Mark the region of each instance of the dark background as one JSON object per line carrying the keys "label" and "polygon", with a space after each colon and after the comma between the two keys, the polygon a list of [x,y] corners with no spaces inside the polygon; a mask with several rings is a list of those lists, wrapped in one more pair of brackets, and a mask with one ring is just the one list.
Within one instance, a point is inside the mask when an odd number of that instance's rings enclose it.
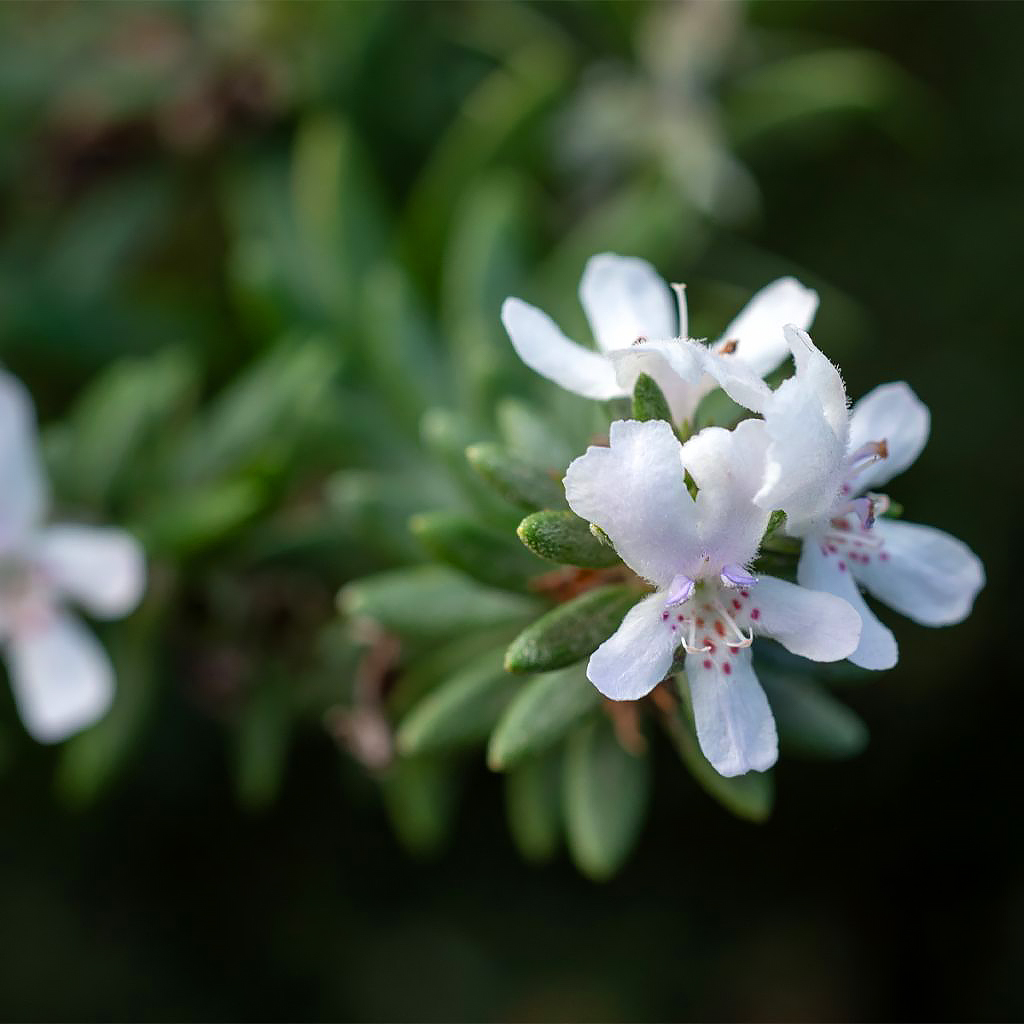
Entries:
{"label": "dark background", "polygon": [[[919,134],[906,146],[875,126],[856,124],[836,140],[789,140],[809,153],[796,163],[776,146],[740,150],[764,192],[764,217],[738,232],[738,243],[762,246],[855,296],[869,315],[865,343],[839,355],[853,397],[883,380],[907,379],[934,412],[930,446],[894,490],[911,519],[932,523],[968,541],[986,564],[989,580],[968,623],[938,632],[899,622],[902,658],[897,670],[844,692],[872,729],[871,745],[859,759],[836,764],[783,760],[777,771],[779,799],[773,820],[761,828],[738,822],[659,765],[652,818],[637,853],[618,878],[601,886],[582,880],[564,860],[544,869],[524,866],[504,833],[498,783],[481,765],[469,780],[451,849],[434,862],[416,862],[395,845],[368,784],[340,769],[335,748],[313,729],[301,735],[278,803],[258,816],[238,810],[217,730],[173,687],[162,698],[160,723],[113,792],[85,811],[54,801],[52,752],[24,746],[0,787],[0,1011],[6,1019],[841,1020],[1019,1019],[1024,1013],[1024,868],[1019,757],[1024,721],[1018,662],[1020,557],[1011,545],[1019,518],[1021,239],[1024,231],[1023,6],[1016,4],[846,4],[754,6],[753,21],[876,49],[907,70],[927,96]],[[386,189],[400,197],[437,123],[457,104],[465,70],[439,43],[453,9],[418,4],[391,12],[375,73],[350,99],[356,119],[374,140]],[[6,337],[5,361],[32,382],[46,413],[58,414],[90,362],[45,368],[39,341],[24,331]],[[543,9],[594,54],[625,49],[627,13],[575,5]],[[434,93],[420,119],[368,94],[374,80],[413,89],[431,75]],[[201,215],[212,155],[172,156]],[[703,252],[693,276],[729,277],[736,239]],[[168,271],[202,290],[203,271],[171,251]],[[238,132],[288,136],[287,120]],[[159,160],[144,138],[140,150],[117,159]],[[215,371],[228,375],[235,355],[214,358]],[[817,331],[841,327],[824,308]]]}

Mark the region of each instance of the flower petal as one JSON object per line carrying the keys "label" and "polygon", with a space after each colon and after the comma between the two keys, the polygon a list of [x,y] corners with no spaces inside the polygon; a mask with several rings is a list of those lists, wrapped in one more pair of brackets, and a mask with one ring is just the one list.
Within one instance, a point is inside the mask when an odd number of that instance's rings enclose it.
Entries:
{"label": "flower petal", "polygon": [[759,290],[729,325],[714,349],[719,350],[730,342],[738,342],[735,356],[762,378],[777,368],[790,353],[783,329],[788,324],[806,330],[812,325],[819,303],[817,292],[804,286],[793,277],[783,277]]}
{"label": "flower petal", "polygon": [[647,341],[609,353],[619,383],[626,393],[632,393],[640,373],[647,374],[657,382],[669,404],[675,423],[692,422],[695,410],[700,400],[715,384],[704,372],[705,356],[703,347],[685,339],[668,339]]}
{"label": "flower petal", "polygon": [[131,612],[138,604],[145,590],[146,578],[145,558],[141,546],[129,533],[115,529],[62,525],[44,529],[36,544],[36,555],[46,574],[63,593],[73,598],[92,614],[100,618],[118,618]]}
{"label": "flower petal", "polygon": [[863,491],[882,485],[909,467],[918,457],[926,444],[930,429],[930,415],[928,409],[905,382],[897,382],[879,386],[860,399],[853,407],[850,416],[850,451],[856,451],[869,442],[885,440],[888,450],[887,456],[865,467],[856,477],[857,491]]}
{"label": "flower petal", "polygon": [[703,547],[710,556],[710,564],[716,571],[726,566],[744,566],[755,556],[770,517],[770,512],[754,504],[752,499],[762,483],[769,439],[763,420],[746,419],[731,431],[718,427],[708,427],[689,439],[682,447],[682,462],[700,488],[695,501],[698,529]]}
{"label": "flower petal", "polygon": [[617,701],[638,699],[646,695],[668,674],[678,642],[678,636],[663,619],[666,594],[659,592],[649,596],[630,609],[617,631],[592,654],[587,669],[587,677],[604,696]]}
{"label": "flower petal", "polygon": [[44,624],[15,632],[10,638],[8,652],[11,681],[20,715],[29,733],[40,743],[56,743],[92,724],[107,711],[113,696],[113,671],[107,655],[95,637],[74,618],[60,613],[53,613]]}
{"label": "flower petal", "polygon": [[860,615],[862,626],[858,647],[848,658],[852,663],[866,669],[883,670],[894,666],[898,659],[898,646],[894,635],[877,617],[864,600],[853,576],[850,563],[838,555],[827,555],[814,537],[808,537],[804,544],[798,568],[798,580],[801,586],[817,591],[827,592],[848,602]]}
{"label": "flower petal", "polygon": [[962,621],[970,612],[976,597],[985,582],[984,567],[975,554],[961,541],[942,531],[926,526],[882,518],[874,525],[873,532],[883,543],[882,552],[867,563],[860,562],[853,567],[856,578],[878,599],[920,624],[931,626],[949,625]]}
{"label": "flower petal", "polygon": [[620,557],[639,575],[665,588],[678,573],[695,579],[701,564],[702,550],[696,528],[694,504],[686,488],[679,443],[669,424],[663,421],[642,422],[632,420],[612,422],[609,448],[592,446],[569,466],[564,481],[568,503],[576,514],[600,527],[612,541]]}
{"label": "flower petal", "polygon": [[501,314],[502,321],[516,351],[524,363],[540,374],[569,391],[592,399],[603,400],[627,394],[617,383],[612,365],[603,355],[589,350],[568,339],[548,316],[540,310],[517,298],[507,298],[503,304]]}
{"label": "flower petal", "polygon": [[719,774],[727,778],[753,771],[767,771],[778,759],[778,740],[774,719],[765,694],[753,670],[750,648],[714,660],[698,653],[686,655],[686,667],[698,739],[704,755]]}
{"label": "flower petal", "polygon": [[676,302],[669,288],[651,264],[645,260],[606,253],[592,257],[587,263],[580,283],[580,300],[599,348],[606,352],[631,346],[638,338],[667,339],[676,337],[678,332]]}
{"label": "flower petal", "polygon": [[764,418],[773,443],[769,447],[764,484],[754,500],[765,509],[783,509],[787,515],[787,530],[797,536],[807,532],[830,513],[842,483],[847,449],[848,425],[845,389],[839,372],[813,344],[807,333],[787,326],[785,333],[796,361],[796,374],[777,389],[765,405]]}
{"label": "flower petal", "polygon": [[37,442],[37,430],[32,402],[25,387],[15,378],[0,369],[0,552],[15,547],[44,516],[48,498],[47,487],[42,471]]}
{"label": "flower petal", "polygon": [[762,576],[752,594],[751,604],[755,604],[759,613],[754,622],[755,631],[776,640],[793,653],[815,661],[826,662],[847,658],[857,649],[861,632],[861,617],[846,600],[820,590],[814,590],[772,577]]}

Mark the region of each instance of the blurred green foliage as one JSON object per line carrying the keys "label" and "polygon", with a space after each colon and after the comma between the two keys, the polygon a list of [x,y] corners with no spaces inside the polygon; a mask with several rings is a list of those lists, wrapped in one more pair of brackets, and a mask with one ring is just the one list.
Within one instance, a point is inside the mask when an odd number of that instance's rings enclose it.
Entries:
{"label": "blurred green foliage", "polygon": [[[139,614],[102,630],[118,671],[118,698],[107,720],[62,747],[52,781],[2,695],[7,829],[29,818],[18,792],[53,794],[122,837],[125,792],[181,794],[177,812],[214,846],[206,873],[230,874],[199,797],[226,775],[242,808],[289,816],[309,778],[319,798],[302,822],[345,812],[354,872],[382,854],[378,801],[408,849],[430,855],[456,830],[471,851],[495,797],[483,763],[504,771],[505,817],[516,848],[533,863],[567,852],[588,876],[607,879],[625,863],[658,791],[673,822],[686,802],[680,758],[703,788],[741,817],[760,822],[772,809],[773,779],[721,780],[702,760],[684,702],[662,721],[670,744],[624,743],[576,665],[523,679],[501,669],[505,648],[553,604],[528,581],[559,569],[530,554],[514,534],[527,512],[554,506],[550,483],[608,422],[603,411],[539,381],[516,360],[496,314],[506,294],[523,294],[585,338],[574,289],[586,257],[603,249],[643,255],[701,295],[694,332],[711,335],[758,285],[791,272],[822,292],[822,342],[835,356],[868,352],[850,367],[853,394],[933,360],[932,382],[960,373],[950,340],[933,352],[917,335],[940,336],[935,313],[916,319],[931,282],[910,294],[871,282],[899,277],[948,231],[969,251],[987,243],[983,197],[929,178],[949,127],[924,76],[934,65],[908,42],[922,27],[909,13],[891,15],[852,3],[825,13],[786,4],[242,4],[10,5],[0,8],[0,359],[37,397],[60,516],[126,525],[143,539],[152,558],[150,594]],[[686,1001],[661,977],[662,999],[601,989],[606,956],[516,1003],[469,953],[447,935],[442,972],[465,980],[458,998],[421,1000],[359,986],[282,1006],[312,1015],[564,1018],[670,1016],[680,1004],[715,1016],[871,1015],[871,1001],[845,997],[845,973],[828,960],[803,1004],[765,982],[747,1004],[698,995]],[[789,751],[829,759],[857,754],[867,736],[860,718],[781,664],[766,682]],[[320,955],[366,977],[433,942],[435,916],[396,937],[368,924],[354,946],[296,953],[295,976],[305,979]],[[234,1015],[260,1001],[225,996],[223,1006],[165,981],[152,1016]],[[84,1006],[20,987],[13,1014],[78,1015]],[[122,1017],[150,995],[127,985],[131,962],[99,972]],[[39,880],[10,920],[63,920]],[[809,953],[815,945],[784,922],[743,940]],[[713,849],[755,843],[749,832],[703,817]],[[994,86],[961,96],[969,111],[1017,109]],[[871,780],[922,770],[892,753]],[[653,863],[685,869],[693,835]],[[581,912],[561,946],[609,921]],[[57,923],[61,953],[83,945],[78,928]],[[943,663],[912,652],[908,671],[933,676]],[[319,890],[295,913],[312,920],[333,893]],[[962,397],[935,383],[929,398],[951,411]],[[969,487],[948,504],[949,514],[973,514]],[[431,990],[431,951],[410,989]],[[719,988],[731,979],[729,956],[712,965]],[[962,403],[976,409],[986,394],[968,382]],[[938,427],[935,448],[954,451],[959,439]],[[341,795],[318,784],[337,762]],[[378,900],[396,881],[383,875],[369,886]],[[925,683],[896,706],[932,699]],[[912,75],[896,56],[902,49],[920,58]],[[961,36],[948,13],[943,46]],[[679,947],[699,949],[684,922]],[[981,324],[991,335],[1002,322],[989,311]],[[236,920],[223,937],[243,945]],[[979,307],[995,288],[973,288]]]}

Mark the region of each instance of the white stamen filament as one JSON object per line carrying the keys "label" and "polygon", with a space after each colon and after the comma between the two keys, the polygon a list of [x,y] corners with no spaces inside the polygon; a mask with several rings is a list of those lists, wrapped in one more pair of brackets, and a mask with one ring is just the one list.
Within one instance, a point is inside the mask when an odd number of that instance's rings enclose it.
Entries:
{"label": "white stamen filament", "polygon": [[682,639],[682,646],[687,653],[704,653],[711,650],[710,646],[696,647],[696,624],[695,617],[690,617],[688,621],[688,638]]}
{"label": "white stamen filament", "polygon": [[753,639],[753,633],[751,628],[749,634],[745,634],[728,612],[720,600],[715,599],[714,603],[722,617],[739,640],[735,641],[726,640],[725,642],[728,647],[741,649],[751,646]]}

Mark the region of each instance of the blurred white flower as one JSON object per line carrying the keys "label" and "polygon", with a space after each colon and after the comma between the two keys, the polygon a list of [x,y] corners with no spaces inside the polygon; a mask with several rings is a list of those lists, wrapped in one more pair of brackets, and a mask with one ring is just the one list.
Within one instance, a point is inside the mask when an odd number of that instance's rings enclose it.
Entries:
{"label": "blurred white flower", "polygon": [[639,374],[646,373],[661,386],[676,422],[691,421],[700,399],[720,385],[736,402],[758,410],[767,392],[761,381],[789,355],[782,327],[790,322],[810,326],[818,306],[818,294],[790,277],[778,279],[755,294],[714,345],[707,346],[688,339],[688,317],[684,286],[675,286],[676,295],[646,260],[605,253],[588,259],[580,284],[580,300],[599,350],[589,350],[566,337],[548,315],[518,298],[506,299],[501,313],[504,326],[520,358],[535,371],[577,395],[602,400],[630,395]]}
{"label": "blurred white flower", "polygon": [[114,675],[108,656],[91,632],[62,607],[70,599],[96,618],[117,618],[134,610],[144,593],[146,575],[144,553],[133,537],[119,530],[67,525],[43,526],[48,506],[48,490],[39,459],[34,413],[30,397],[18,381],[0,369],[0,641],[20,715],[29,733],[40,742],[57,742],[93,723],[107,711],[113,697]]}
{"label": "blurred white flower", "polygon": [[897,640],[866,605],[857,584],[886,604],[921,624],[940,627],[964,620],[985,580],[982,562],[961,541],[937,529],[891,519],[877,519],[889,505],[888,498],[867,490],[885,483],[911,465],[923,449],[930,429],[929,411],[904,382],[878,386],[848,411],[845,387],[838,371],[802,330],[787,328],[786,334],[796,362],[796,374],[780,386],[764,404],[765,423],[771,438],[765,484],[754,499],[763,509],[782,509],[786,514],[786,533],[804,540],[797,576],[801,584],[842,596],[860,612],[863,622],[860,644],[849,660],[867,669],[885,669],[897,663]]}
{"label": "blurred white flower", "polygon": [[[681,446],[667,422],[622,421],[611,424],[610,448],[592,447],[570,465],[564,481],[569,504],[578,515],[602,528],[628,566],[658,589],[631,609],[616,632],[591,655],[587,676],[607,698],[630,701],[647,695],[669,672],[678,646],[683,646],[698,738],[707,760],[724,777],[768,769],[777,760],[777,735],[771,710],[753,669],[750,648],[755,633],[772,637],[796,654],[818,661],[839,661],[856,650],[860,629],[859,615],[842,599],[771,577],[754,578],[747,569],[756,554],[770,515],[751,500],[762,483],[769,438],[762,421],[750,418],[731,431],[708,427]],[[687,471],[700,489],[692,499],[684,478]]]}

